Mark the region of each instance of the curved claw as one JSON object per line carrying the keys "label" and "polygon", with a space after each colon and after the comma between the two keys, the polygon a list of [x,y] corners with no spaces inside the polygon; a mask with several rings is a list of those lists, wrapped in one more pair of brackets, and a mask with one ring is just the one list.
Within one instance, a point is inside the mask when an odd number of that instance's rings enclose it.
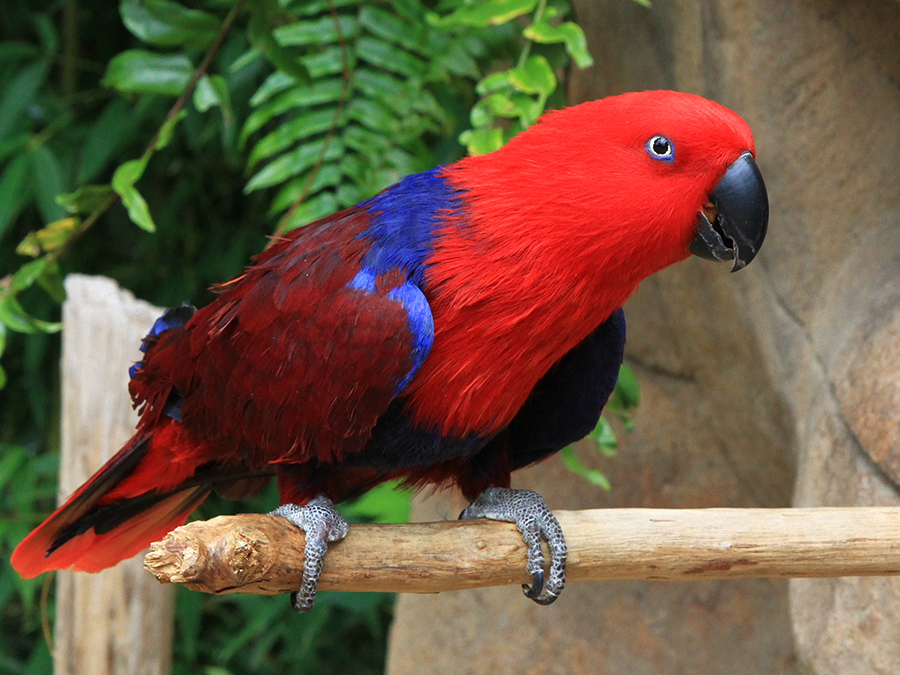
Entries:
{"label": "curved claw", "polygon": [[[488,488],[461,513],[460,519],[484,518],[515,523],[522,536],[526,546],[527,558],[526,570],[532,577],[532,586],[523,585],[524,594],[539,604],[548,605],[555,601],[564,588],[567,550],[561,526],[540,495],[534,491],[505,488]],[[544,561],[541,545],[542,538],[546,541],[550,550],[551,560],[549,574],[545,577],[543,566]]]}
{"label": "curved claw", "polygon": [[544,574],[543,569],[538,569],[532,573],[532,585],[522,584],[523,593],[527,597],[533,600],[538,601],[544,586]]}
{"label": "curved claw", "polygon": [[314,603],[328,542],[337,541],[345,537],[349,529],[349,525],[337,511],[329,499],[320,495],[311,500],[306,505],[284,504],[269,514],[283,517],[306,533],[306,541],[304,551],[304,566],[300,589],[290,594],[291,607],[299,614],[310,609]]}

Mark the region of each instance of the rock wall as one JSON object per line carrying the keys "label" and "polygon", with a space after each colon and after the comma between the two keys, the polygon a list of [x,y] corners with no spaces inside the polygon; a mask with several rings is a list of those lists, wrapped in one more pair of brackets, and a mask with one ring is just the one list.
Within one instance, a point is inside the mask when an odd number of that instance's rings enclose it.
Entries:
{"label": "rock wall", "polygon": [[[769,189],[771,212],[769,239],[754,264],[737,275],[700,260],[689,260],[645,282],[626,307],[629,331],[626,357],[640,378],[642,399],[633,432],[623,435],[618,459],[603,459],[583,446],[582,461],[606,472],[615,487],[609,495],[587,485],[552,460],[521,473],[514,484],[540,490],[554,508],[900,504],[900,236],[900,2],[885,0],[656,1],[650,10],[624,0],[583,0],[574,2],[598,65],[572,76],[569,95],[572,103],[630,90],[669,88],[700,93],[738,111],[754,129],[759,163]],[[388,673],[489,673],[523,671],[539,673],[732,673],[771,675],[900,673],[900,580],[891,578],[817,580],[680,583],[616,583],[572,585],[552,608],[533,607],[513,587],[399,599],[389,658]],[[445,494],[418,504],[417,518],[454,517],[464,505]]]}

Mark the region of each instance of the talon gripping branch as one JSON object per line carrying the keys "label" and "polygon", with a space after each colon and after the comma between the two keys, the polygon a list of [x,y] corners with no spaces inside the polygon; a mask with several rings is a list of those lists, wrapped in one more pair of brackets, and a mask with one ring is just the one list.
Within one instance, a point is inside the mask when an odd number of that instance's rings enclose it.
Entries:
{"label": "talon gripping branch", "polygon": [[[458,487],[473,503],[462,515],[516,521],[530,549],[528,568],[534,581],[525,594],[547,605],[564,585],[565,543],[557,522],[537,493],[509,490],[510,472],[547,457],[593,430],[617,377],[626,337],[621,306],[642,279],[692,254],[732,262],[735,271],[753,260],[766,234],[768,203],[748,127],[739,116],[717,104],[692,95],[655,91],[617,96],[550,113],[499,151],[407,177],[371,199],[280,238],[238,277],[218,288],[219,298],[199,311],[187,305],[164,313],[143,343],[144,359],[133,368],[129,393],[142,414],[135,435],[111,460],[17,547],[12,566],[26,578],[53,569],[96,571],[131,556],[178,525],[213,490],[232,496],[260,488],[268,475],[276,476],[282,505],[276,512],[308,532],[304,581],[292,602],[299,611],[312,605],[326,542],[344,537],[347,527],[331,503],[360,494],[387,479],[401,478],[414,487],[432,484]],[[553,560],[545,582],[539,538],[548,540]]]}

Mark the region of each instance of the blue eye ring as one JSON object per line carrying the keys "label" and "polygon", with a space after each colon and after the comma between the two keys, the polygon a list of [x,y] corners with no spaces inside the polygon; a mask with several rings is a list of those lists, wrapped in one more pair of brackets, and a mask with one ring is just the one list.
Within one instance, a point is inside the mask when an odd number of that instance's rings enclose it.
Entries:
{"label": "blue eye ring", "polygon": [[674,161],[674,146],[670,139],[661,135],[654,135],[645,143],[645,148],[649,156],[655,160],[670,163]]}

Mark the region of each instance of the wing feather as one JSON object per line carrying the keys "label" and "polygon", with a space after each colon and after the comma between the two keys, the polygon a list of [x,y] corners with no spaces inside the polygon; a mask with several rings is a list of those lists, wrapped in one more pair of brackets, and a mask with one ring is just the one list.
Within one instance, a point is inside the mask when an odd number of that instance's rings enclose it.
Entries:
{"label": "wing feather", "polygon": [[392,269],[387,273],[371,270],[361,262],[370,244],[362,234],[370,222],[363,210],[352,209],[293,233],[275,243],[246,273],[223,288],[218,300],[198,311],[185,326],[166,331],[147,353],[131,385],[136,403],[148,403],[141,424],[153,424],[160,414],[161,391],[175,389],[182,397],[180,416],[186,428],[219,446],[224,461],[239,460],[254,470],[273,463],[330,462],[346,454],[362,452],[376,422],[423,363],[431,347],[434,332],[430,308],[422,291],[410,280],[414,270]]}

